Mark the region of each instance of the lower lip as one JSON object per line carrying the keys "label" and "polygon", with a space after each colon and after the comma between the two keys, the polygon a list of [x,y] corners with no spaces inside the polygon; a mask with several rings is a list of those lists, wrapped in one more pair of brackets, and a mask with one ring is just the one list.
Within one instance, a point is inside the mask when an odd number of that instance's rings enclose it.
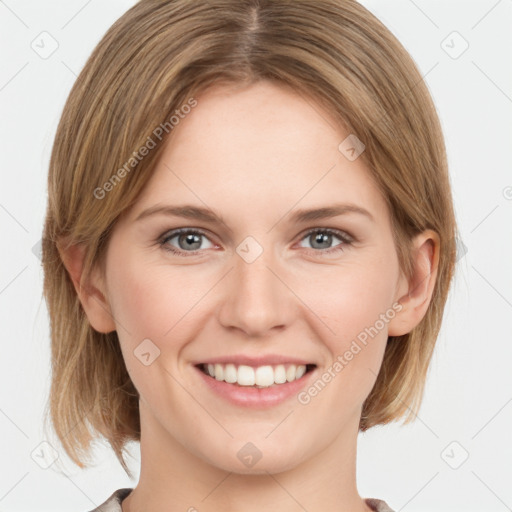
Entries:
{"label": "lower lip", "polygon": [[240,386],[236,384],[230,384],[211,377],[195,366],[193,366],[210,389],[217,394],[236,406],[252,408],[268,408],[282,403],[291,397],[298,394],[306,385],[312,376],[316,371],[316,367],[303,375],[302,377],[294,381],[267,387],[259,388],[248,386]]}

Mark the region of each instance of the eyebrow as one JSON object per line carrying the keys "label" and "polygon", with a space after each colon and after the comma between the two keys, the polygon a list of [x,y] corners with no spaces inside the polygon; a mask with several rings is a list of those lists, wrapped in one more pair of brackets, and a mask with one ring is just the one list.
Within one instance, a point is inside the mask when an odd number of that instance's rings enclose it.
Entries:
{"label": "eyebrow", "polygon": [[[199,207],[192,205],[173,206],[167,205],[156,205],[141,212],[135,219],[136,222],[155,215],[161,215],[181,217],[193,220],[197,220],[213,224],[218,223],[226,224],[223,218],[208,208]],[[373,215],[367,210],[357,205],[348,203],[346,204],[337,204],[325,207],[308,209],[300,209],[295,211],[289,220],[294,223],[304,223],[310,221],[324,219],[346,214],[353,213],[359,214],[365,216],[371,221],[375,221]]]}

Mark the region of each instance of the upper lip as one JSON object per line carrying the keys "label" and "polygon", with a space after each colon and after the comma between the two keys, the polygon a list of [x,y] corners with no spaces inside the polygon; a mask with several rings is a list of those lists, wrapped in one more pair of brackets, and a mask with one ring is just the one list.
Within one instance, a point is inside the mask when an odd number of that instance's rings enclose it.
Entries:
{"label": "upper lip", "polygon": [[313,362],[289,356],[274,354],[255,356],[250,356],[240,354],[242,355],[230,355],[211,358],[194,363],[195,365],[208,364],[224,364],[245,365],[255,367],[269,365],[287,364],[304,365],[316,365]]}

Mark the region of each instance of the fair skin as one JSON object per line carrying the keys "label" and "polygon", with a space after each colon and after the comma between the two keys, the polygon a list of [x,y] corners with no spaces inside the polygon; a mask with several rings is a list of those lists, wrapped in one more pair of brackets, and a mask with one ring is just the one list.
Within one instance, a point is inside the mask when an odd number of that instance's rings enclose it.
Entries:
{"label": "fair skin", "polygon": [[[107,250],[105,279],[96,271],[87,290],[78,288],[81,251],[72,250],[64,257],[92,327],[101,332],[117,331],[127,369],[140,395],[141,439],[141,473],[138,485],[122,504],[123,512],[191,511],[218,512],[277,510],[281,512],[370,511],[356,487],[356,446],[361,409],[377,378],[388,337],[409,333],[425,315],[435,283],[439,239],[429,230],[414,238],[415,276],[409,281],[401,274],[392,237],[390,214],[361,157],[350,162],[337,148],[348,135],[319,107],[284,88],[265,82],[245,88],[213,87],[197,98],[198,106],[175,127],[150,182],[132,209],[117,222]],[[295,396],[266,410],[239,408],[207,388],[193,365],[197,361],[230,354],[280,354],[303,358],[317,364],[315,381],[345,351],[361,332],[399,301],[403,307],[355,357],[307,404],[300,403]],[[155,205],[186,205],[209,208],[222,217],[224,224],[158,214],[136,221],[139,213]],[[296,223],[290,219],[297,210],[323,207],[341,203],[352,203],[368,211],[372,218],[353,212],[329,218]],[[172,230],[183,227],[201,229],[205,234],[187,255],[186,236],[169,239],[166,243],[183,254],[171,254],[156,241]],[[148,367],[133,354],[143,339],[149,339],[162,351]],[[254,238],[264,251],[249,264],[235,250],[248,235]],[[319,245],[314,235],[305,235],[310,228],[329,228],[351,235],[355,241],[346,244],[337,234]],[[248,441],[256,446],[263,457],[253,467],[244,466],[236,454]]]}

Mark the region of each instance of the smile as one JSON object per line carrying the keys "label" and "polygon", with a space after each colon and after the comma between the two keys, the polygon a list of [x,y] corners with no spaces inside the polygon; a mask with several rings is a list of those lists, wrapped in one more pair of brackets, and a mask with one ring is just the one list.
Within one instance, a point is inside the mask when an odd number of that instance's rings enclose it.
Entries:
{"label": "smile", "polygon": [[194,368],[201,380],[206,386],[206,390],[222,400],[237,407],[260,409],[265,409],[279,405],[297,397],[298,393],[311,383],[317,373],[317,364],[305,364],[285,363],[258,365],[212,362],[195,364]]}
{"label": "smile", "polygon": [[300,379],[306,373],[312,370],[317,365],[311,364],[306,365],[284,364],[259,366],[255,367],[246,365],[236,365],[231,363],[223,364],[218,363],[214,364],[202,364],[198,366],[205,374],[219,381],[240,386],[251,386],[261,388],[280,385]]}

